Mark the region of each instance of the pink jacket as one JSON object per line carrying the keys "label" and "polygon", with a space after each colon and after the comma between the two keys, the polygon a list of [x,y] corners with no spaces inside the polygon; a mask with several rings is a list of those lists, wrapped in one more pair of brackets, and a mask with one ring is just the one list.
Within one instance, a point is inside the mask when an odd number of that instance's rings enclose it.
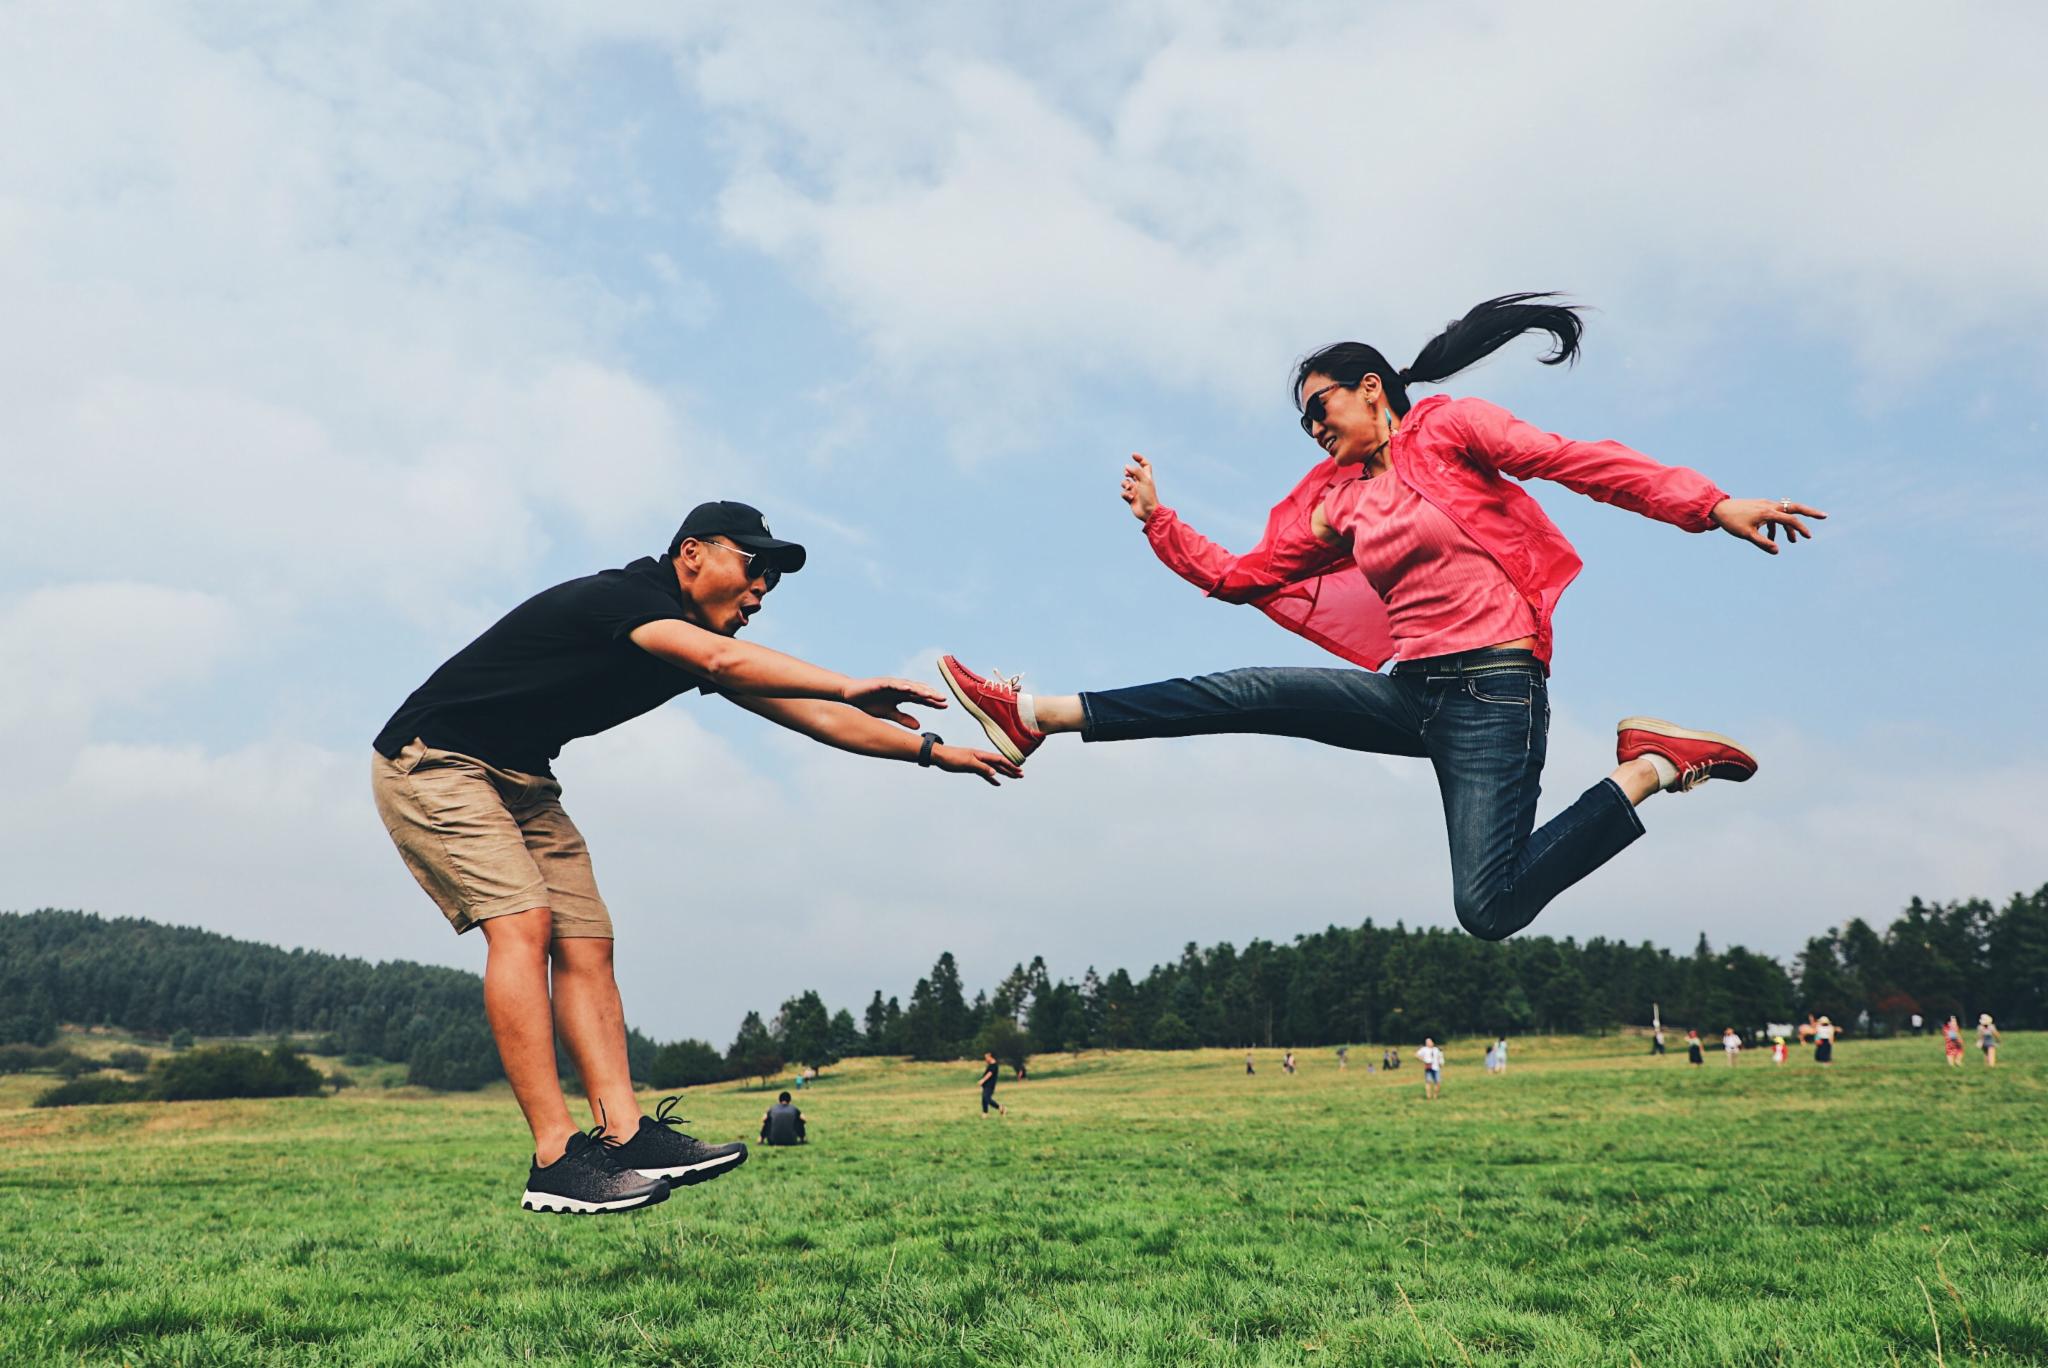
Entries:
{"label": "pink jacket", "polygon": [[[1389,453],[1392,472],[1440,510],[1492,557],[1530,606],[1538,624],[1536,653],[1548,668],[1553,650],[1552,616],[1561,595],[1583,566],[1579,556],[1531,495],[1502,476],[1549,478],[1590,497],[1696,532],[1712,528],[1711,511],[1727,494],[1697,471],[1662,465],[1616,442],[1576,442],[1540,430],[1485,400],[1438,395],[1417,402],[1393,438]],[[1251,551],[1236,556],[1187,527],[1169,507],[1159,506],[1145,524],[1146,537],[1164,564],[1215,598],[1257,606],[1277,623],[1353,663],[1375,670],[1395,653],[1385,606],[1344,548],[1323,545],[1311,531],[1311,515],[1330,488],[1363,472],[1325,459],[1317,464],[1270,513],[1263,538]]]}

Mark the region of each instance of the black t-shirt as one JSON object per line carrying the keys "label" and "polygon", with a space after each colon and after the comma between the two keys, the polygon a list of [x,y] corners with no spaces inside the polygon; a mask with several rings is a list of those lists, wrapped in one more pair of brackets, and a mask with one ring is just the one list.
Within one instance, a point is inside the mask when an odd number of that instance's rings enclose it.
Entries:
{"label": "black t-shirt", "polygon": [[692,689],[711,693],[712,685],[632,644],[628,634],[646,622],[684,618],[686,602],[669,559],[644,557],[621,569],[607,570],[545,589],[517,607],[436,670],[403,704],[375,739],[375,750],[391,759],[416,737],[429,746],[468,755],[506,770],[552,776],[550,763],[568,741],[607,730]]}
{"label": "black t-shirt", "polygon": [[987,1063],[981,1081],[981,1087],[986,1091],[994,1091],[999,1076],[1000,1066],[996,1063]]}

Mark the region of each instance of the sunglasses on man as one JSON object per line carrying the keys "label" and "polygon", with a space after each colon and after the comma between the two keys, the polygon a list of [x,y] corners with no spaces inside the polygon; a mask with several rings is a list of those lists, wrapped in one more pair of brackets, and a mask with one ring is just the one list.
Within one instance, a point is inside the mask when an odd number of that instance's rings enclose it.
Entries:
{"label": "sunglasses on man", "polygon": [[744,570],[750,580],[758,576],[763,582],[765,592],[774,590],[782,577],[783,571],[779,566],[771,564],[757,571],[755,567],[755,562],[766,556],[766,552],[751,552],[739,547],[708,540],[699,544],[715,547],[740,556],[745,560]]}

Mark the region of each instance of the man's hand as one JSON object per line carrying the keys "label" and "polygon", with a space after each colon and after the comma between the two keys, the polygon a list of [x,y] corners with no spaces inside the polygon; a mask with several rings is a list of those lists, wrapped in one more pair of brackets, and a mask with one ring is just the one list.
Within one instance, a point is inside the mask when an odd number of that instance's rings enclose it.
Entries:
{"label": "man's hand", "polygon": [[1141,523],[1145,522],[1160,505],[1151,463],[1142,455],[1134,453],[1125,467],[1121,488],[1121,496]]}
{"label": "man's hand", "polygon": [[931,754],[931,765],[949,772],[976,774],[993,786],[1000,786],[998,775],[1013,779],[1022,779],[1022,768],[998,753],[950,745],[934,745]]}
{"label": "man's hand", "polygon": [[1803,537],[1811,539],[1813,534],[1800,517],[1824,520],[1827,515],[1819,510],[1788,500],[1747,500],[1725,499],[1714,507],[1710,515],[1717,526],[1771,554],[1777,554],[1780,548],[1776,543],[1778,529],[1783,527],[1788,545]]}
{"label": "man's hand", "polygon": [[935,687],[921,682],[897,678],[871,678],[850,681],[842,688],[841,697],[844,702],[873,717],[892,722],[911,730],[919,730],[921,723],[901,709],[908,704],[942,709],[948,706],[945,695]]}

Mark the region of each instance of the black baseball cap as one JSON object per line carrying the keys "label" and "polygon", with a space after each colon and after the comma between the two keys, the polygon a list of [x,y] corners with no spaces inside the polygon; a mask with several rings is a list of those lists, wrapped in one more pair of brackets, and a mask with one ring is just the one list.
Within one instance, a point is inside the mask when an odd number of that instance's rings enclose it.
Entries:
{"label": "black baseball cap", "polygon": [[803,567],[807,558],[806,549],[800,544],[773,537],[762,513],[750,505],[728,500],[701,503],[688,514],[669,545],[669,555],[674,556],[685,539],[704,540],[714,536],[724,536],[745,550],[769,553],[776,568],[785,573],[794,573]]}

